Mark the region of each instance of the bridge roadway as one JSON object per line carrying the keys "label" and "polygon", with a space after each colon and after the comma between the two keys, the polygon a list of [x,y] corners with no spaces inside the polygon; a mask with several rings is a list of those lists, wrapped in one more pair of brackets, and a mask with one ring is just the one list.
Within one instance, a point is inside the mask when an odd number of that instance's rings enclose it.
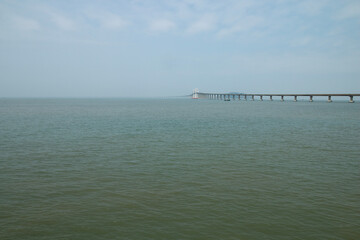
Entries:
{"label": "bridge roadway", "polygon": [[265,96],[269,97],[270,101],[272,101],[274,96],[278,96],[281,97],[281,101],[284,101],[284,97],[294,97],[294,101],[297,101],[297,97],[309,97],[309,101],[312,102],[314,96],[327,96],[328,98],[328,102],[332,102],[331,98],[336,96],[349,97],[349,103],[354,103],[354,101],[353,97],[356,96],[360,96],[360,93],[348,93],[340,94],[342,93],[330,94],[255,94],[235,93],[204,93],[198,92],[197,95],[211,99],[226,100],[230,100],[232,96],[233,100],[237,98],[240,100],[242,96],[246,101],[249,96],[253,101],[256,97],[260,97],[260,101],[263,101],[263,97]]}

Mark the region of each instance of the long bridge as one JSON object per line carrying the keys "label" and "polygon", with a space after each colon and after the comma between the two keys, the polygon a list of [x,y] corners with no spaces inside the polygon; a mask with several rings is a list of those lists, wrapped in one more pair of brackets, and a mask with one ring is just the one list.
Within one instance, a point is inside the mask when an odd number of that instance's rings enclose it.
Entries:
{"label": "long bridge", "polygon": [[360,96],[360,93],[345,93],[323,94],[316,94],[318,93],[310,94],[264,94],[254,93],[256,94],[250,93],[210,93],[200,92],[196,89],[195,88],[191,97],[195,99],[200,98],[204,98],[221,100],[225,100],[229,101],[231,99],[236,100],[236,99],[240,100],[243,99],[245,100],[250,99],[254,101],[257,96],[261,102],[262,101],[264,97],[269,97],[269,100],[272,101],[274,96],[275,97],[280,97],[280,101],[284,101],[284,97],[293,97],[294,101],[296,102],[299,96],[300,97],[309,97],[309,101],[312,102],[314,96],[328,97],[328,102],[332,102],[332,97],[349,97],[349,103],[354,103],[354,96]]}

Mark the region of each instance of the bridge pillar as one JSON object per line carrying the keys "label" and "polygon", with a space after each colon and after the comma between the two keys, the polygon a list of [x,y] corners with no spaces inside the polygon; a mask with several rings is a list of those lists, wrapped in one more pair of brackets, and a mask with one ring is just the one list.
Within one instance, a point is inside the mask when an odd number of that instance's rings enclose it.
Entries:
{"label": "bridge pillar", "polygon": [[298,101],[297,100],[297,96],[294,96],[294,102]]}
{"label": "bridge pillar", "polygon": [[247,95],[244,95],[244,99],[247,100]]}
{"label": "bridge pillar", "polygon": [[270,101],[273,101],[273,98],[272,97],[274,96],[270,95]]}
{"label": "bridge pillar", "polygon": [[283,103],[284,100],[284,96],[281,96],[281,100]]}
{"label": "bridge pillar", "polygon": [[328,96],[328,100],[329,104],[331,101],[332,103],[331,96]]}
{"label": "bridge pillar", "polygon": [[252,101],[254,101],[254,95],[252,95]]}
{"label": "bridge pillar", "polygon": [[233,100],[235,100],[235,95],[233,95]]}
{"label": "bridge pillar", "polygon": [[239,102],[241,99],[241,95],[239,93],[238,98]]}
{"label": "bridge pillar", "polygon": [[354,103],[353,96],[349,96],[350,98],[349,103]]}
{"label": "bridge pillar", "polygon": [[199,90],[196,88],[193,90],[192,99],[198,99],[199,97],[198,92],[199,94]]}
{"label": "bridge pillar", "polygon": [[313,96],[310,96],[310,100],[308,101],[313,102]]}
{"label": "bridge pillar", "polygon": [[261,94],[260,98],[260,101],[263,101],[263,96]]}

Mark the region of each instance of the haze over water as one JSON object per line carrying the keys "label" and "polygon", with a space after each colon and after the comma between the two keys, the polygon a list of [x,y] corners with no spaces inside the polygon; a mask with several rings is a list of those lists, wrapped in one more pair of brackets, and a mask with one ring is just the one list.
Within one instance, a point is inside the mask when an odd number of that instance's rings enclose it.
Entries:
{"label": "haze over water", "polygon": [[295,102],[219,101],[177,99],[0,99],[0,147],[1,151],[0,174],[0,239],[357,239],[360,235],[360,191],[359,187],[360,125],[360,105],[341,102]]}

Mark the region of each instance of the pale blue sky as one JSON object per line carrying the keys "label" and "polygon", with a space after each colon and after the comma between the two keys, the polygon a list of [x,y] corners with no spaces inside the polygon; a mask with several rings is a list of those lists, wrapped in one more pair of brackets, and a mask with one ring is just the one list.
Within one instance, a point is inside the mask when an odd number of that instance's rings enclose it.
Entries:
{"label": "pale blue sky", "polygon": [[0,0],[0,97],[147,97],[188,95],[195,88],[205,91],[260,93],[306,93],[330,93],[360,92],[360,0],[247,0],[211,1],[207,0],[109,1],[38,1]]}

